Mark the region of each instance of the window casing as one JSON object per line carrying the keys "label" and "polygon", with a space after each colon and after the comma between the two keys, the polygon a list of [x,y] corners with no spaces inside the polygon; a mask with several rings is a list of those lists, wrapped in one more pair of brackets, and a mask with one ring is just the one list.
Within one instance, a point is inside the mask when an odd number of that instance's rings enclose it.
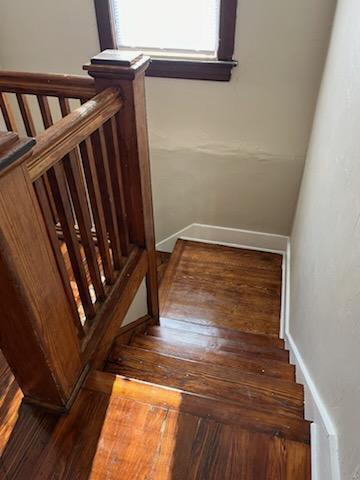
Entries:
{"label": "window casing", "polygon": [[[194,0],[183,0],[177,4],[168,0],[99,0],[95,0],[96,11],[100,43],[102,50],[109,48],[114,49],[138,50],[152,57],[152,61],[147,71],[148,76],[226,81],[230,80],[232,68],[237,65],[233,58],[235,32],[237,0],[197,0],[194,7]],[[166,22],[159,20],[158,13],[162,11],[161,19],[166,18]],[[191,21],[187,12],[191,9]],[[139,9],[143,14],[138,14]]]}

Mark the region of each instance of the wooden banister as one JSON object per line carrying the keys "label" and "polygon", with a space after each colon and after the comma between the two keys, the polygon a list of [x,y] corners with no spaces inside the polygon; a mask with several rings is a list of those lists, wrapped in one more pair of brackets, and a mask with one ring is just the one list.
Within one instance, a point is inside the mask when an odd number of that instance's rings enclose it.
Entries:
{"label": "wooden banister", "polygon": [[122,103],[118,90],[113,88],[104,91],[77,109],[37,136],[37,144],[34,149],[33,154],[28,163],[29,173],[32,180],[35,180],[40,177],[57,161],[73,150],[79,143],[83,141],[106,122],[110,118],[120,110]]}
{"label": "wooden banister", "polygon": [[78,75],[50,74],[4,71],[0,71],[0,92],[4,92],[20,94],[29,94],[71,98],[88,99],[95,95],[95,89],[94,82],[91,78]]}

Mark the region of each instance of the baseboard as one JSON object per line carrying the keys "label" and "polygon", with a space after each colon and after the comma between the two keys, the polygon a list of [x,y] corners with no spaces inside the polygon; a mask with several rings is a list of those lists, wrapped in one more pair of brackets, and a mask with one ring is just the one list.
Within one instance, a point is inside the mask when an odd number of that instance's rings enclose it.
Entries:
{"label": "baseboard", "polygon": [[200,224],[194,223],[175,233],[157,244],[156,249],[171,253],[178,238],[182,239],[237,247],[284,254],[286,251],[288,241],[288,237],[280,235],[274,234],[216,226]]}
{"label": "baseboard", "polygon": [[298,349],[295,341],[290,332],[290,282],[291,250],[290,241],[289,239],[284,257],[283,270],[284,279],[283,284],[282,307],[282,327],[287,348],[289,349],[291,362],[296,365],[296,372],[297,382],[304,385],[305,395],[305,418],[313,422],[311,429],[312,480],[341,480],[338,450],[338,439],[336,429],[333,423],[325,405],[317,389],[309,371]]}

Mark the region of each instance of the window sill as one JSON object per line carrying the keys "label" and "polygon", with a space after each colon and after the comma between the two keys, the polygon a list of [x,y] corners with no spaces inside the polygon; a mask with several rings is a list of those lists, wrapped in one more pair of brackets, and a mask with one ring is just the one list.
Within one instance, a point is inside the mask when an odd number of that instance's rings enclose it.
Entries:
{"label": "window sill", "polygon": [[237,65],[237,61],[227,61],[215,60],[211,61],[205,60],[193,60],[171,59],[165,59],[153,58],[146,72],[146,75],[152,77],[158,77],[201,80],[223,81],[227,82],[230,81],[232,69]]}

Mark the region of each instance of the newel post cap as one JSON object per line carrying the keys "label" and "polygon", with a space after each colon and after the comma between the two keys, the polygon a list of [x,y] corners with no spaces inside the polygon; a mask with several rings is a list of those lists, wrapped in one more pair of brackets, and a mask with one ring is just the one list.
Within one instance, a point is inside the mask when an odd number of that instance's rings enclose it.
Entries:
{"label": "newel post cap", "polygon": [[131,80],[135,78],[141,73],[145,72],[151,61],[150,57],[144,55],[140,52],[136,51],[116,50],[108,49],[91,58],[90,63],[84,65],[83,69],[87,71],[89,75],[95,78],[118,78]]}

